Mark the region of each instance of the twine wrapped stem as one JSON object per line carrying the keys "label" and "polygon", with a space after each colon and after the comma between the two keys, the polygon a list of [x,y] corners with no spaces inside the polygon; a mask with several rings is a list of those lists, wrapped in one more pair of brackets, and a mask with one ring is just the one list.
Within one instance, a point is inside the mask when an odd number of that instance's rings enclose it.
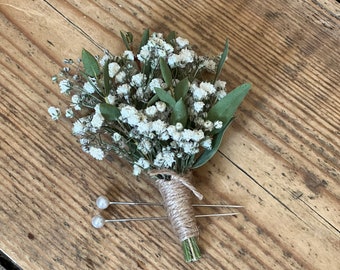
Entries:
{"label": "twine wrapped stem", "polygon": [[155,181],[155,185],[159,191],[163,199],[163,204],[172,227],[182,244],[185,260],[189,262],[197,261],[201,256],[199,248],[198,248],[196,239],[199,235],[199,231],[196,223],[195,216],[191,201],[191,192],[200,199],[204,197],[200,194],[190,182],[191,176],[191,171],[185,175],[180,175],[172,171],[166,170],[154,170],[148,173],[151,176],[156,176],[161,175],[166,176],[170,176],[170,180],[162,179],[158,177]]}

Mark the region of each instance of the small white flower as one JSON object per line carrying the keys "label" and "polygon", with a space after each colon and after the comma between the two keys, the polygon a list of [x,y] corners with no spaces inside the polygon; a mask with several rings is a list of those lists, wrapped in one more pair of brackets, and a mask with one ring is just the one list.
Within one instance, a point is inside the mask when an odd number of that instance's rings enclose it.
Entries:
{"label": "small white flower", "polygon": [[114,105],[116,100],[116,97],[110,94],[105,98],[105,99],[108,104]]}
{"label": "small white flower", "polygon": [[87,117],[84,117],[79,119],[73,123],[72,133],[75,135],[84,135],[87,130],[87,124],[88,120]]}
{"label": "small white flower", "polygon": [[196,101],[198,102],[194,102],[193,107],[195,112],[199,113],[200,112],[203,110],[205,103],[200,101]]}
{"label": "small white flower", "polygon": [[204,122],[204,126],[205,130],[210,131],[212,131],[214,127],[214,125],[212,121],[208,120]]}
{"label": "small white flower", "polygon": [[53,120],[55,121],[59,119],[60,115],[60,109],[52,106],[48,108],[48,112],[50,115],[52,119]]}
{"label": "small white flower", "polygon": [[119,133],[115,132],[112,136],[113,141],[115,142],[119,142],[120,141],[122,137]]}
{"label": "small white flower", "polygon": [[159,119],[157,120],[152,122],[151,125],[151,130],[155,132],[157,135],[161,134],[167,130],[167,124],[163,121]]}
{"label": "small white flower", "polygon": [[143,169],[139,166],[135,164],[133,166],[133,175],[137,176],[141,174],[142,170]]}
{"label": "small white flower", "polygon": [[206,138],[203,142],[202,140],[201,146],[206,149],[209,150],[210,150],[212,146],[212,142],[211,138],[207,137],[209,138]]}
{"label": "small white flower", "polygon": [[155,104],[158,111],[160,112],[164,112],[166,109],[166,104],[164,102],[160,101],[157,101],[159,102],[155,102],[157,103]]}
{"label": "small white flower", "polygon": [[108,69],[109,73],[109,77],[112,78],[117,74],[120,69],[120,68],[119,64],[115,62],[111,62],[110,64],[109,62]]}
{"label": "small white flower", "polygon": [[195,53],[193,50],[190,50],[185,48],[181,50],[179,55],[180,59],[183,64],[192,63],[194,61]]}
{"label": "small white flower", "polygon": [[119,85],[117,89],[117,91],[116,89],[118,95],[121,95],[126,96],[124,95],[129,95],[130,91],[130,87],[131,88],[129,84],[122,84],[124,85]]}
{"label": "small white flower", "polygon": [[153,78],[149,84],[149,88],[154,94],[155,92],[155,88],[162,88],[162,86],[163,80],[159,78],[154,78],[154,80]]}
{"label": "small white flower", "polygon": [[217,100],[220,100],[228,94],[223,90],[219,90],[221,91],[217,91],[216,94]]}
{"label": "small white flower", "polygon": [[73,118],[74,117],[74,113],[72,109],[70,108],[65,111],[65,116],[68,118]]}
{"label": "small white flower", "polygon": [[206,59],[206,61],[205,59],[202,65],[204,66],[204,68],[211,72],[214,72],[216,69],[216,65],[215,61],[214,61],[210,59]]}
{"label": "small white flower", "polygon": [[96,129],[102,128],[101,127],[104,121],[104,117],[102,115],[100,111],[100,104],[97,104],[95,107],[95,113],[92,118],[91,123],[92,127],[94,127]]}
{"label": "small white flower", "polygon": [[152,145],[150,141],[145,138],[144,138],[138,143],[137,148],[139,150],[145,155],[149,154],[150,153],[152,149]]}
{"label": "small white flower", "polygon": [[71,98],[72,105],[73,105],[75,110],[81,110],[80,102],[80,98],[79,95],[73,95]]}
{"label": "small white flower", "polygon": [[154,117],[156,115],[157,111],[157,109],[155,105],[153,105],[151,106],[146,108],[145,110],[145,114],[150,117]]}
{"label": "small white flower", "polygon": [[86,93],[91,94],[95,92],[96,90],[90,82],[86,82],[85,84],[84,82],[83,89],[85,92]]}
{"label": "small white flower", "polygon": [[183,129],[183,124],[179,122],[177,123],[176,123],[175,127],[177,131],[182,131]]}
{"label": "small white flower", "polygon": [[155,159],[154,161],[154,165],[161,168],[164,167],[164,168],[168,168],[172,167],[173,163],[175,163],[175,154],[172,152],[167,150],[163,150],[163,151],[157,154]]}
{"label": "small white flower", "polygon": [[108,54],[104,54],[102,58],[100,59],[99,64],[103,67],[110,58]]}
{"label": "small white flower", "polygon": [[105,156],[104,152],[101,148],[90,146],[89,150],[89,154],[94,158],[98,160],[103,160],[104,156]]}
{"label": "small white flower", "polygon": [[59,84],[60,92],[64,94],[65,93],[69,93],[71,89],[71,84],[69,80],[67,79],[65,79],[61,81],[60,82]]}
{"label": "small white flower", "polygon": [[205,90],[201,88],[194,84],[193,83],[190,87],[190,89],[193,94],[194,101],[195,100],[200,101],[206,98],[208,94]]}
{"label": "small white flower", "polygon": [[217,80],[215,83],[215,85],[214,85],[216,89],[220,90],[224,90],[226,86],[226,81]]}
{"label": "small white flower", "polygon": [[192,141],[193,139],[196,143],[197,142],[201,141],[204,137],[204,132],[201,130],[193,130]]}
{"label": "small white flower", "polygon": [[223,122],[218,120],[214,122],[214,128],[217,129],[218,129],[222,128],[223,124]]}
{"label": "small white flower", "polygon": [[117,83],[123,83],[126,77],[126,73],[124,71],[120,71],[120,72],[116,74],[115,79]]}
{"label": "small white flower", "polygon": [[200,84],[200,88],[202,89],[209,94],[210,94],[210,95],[215,93],[216,91],[216,90],[213,84],[212,84],[208,82],[201,82]]}
{"label": "small white flower", "polygon": [[141,157],[141,159],[140,157],[136,164],[142,168],[144,169],[148,169],[150,166],[150,162],[144,158]]}
{"label": "small white flower", "polygon": [[179,66],[180,64],[181,59],[179,55],[175,54],[173,54],[169,56],[168,59],[168,63],[171,68],[173,68]]}
{"label": "small white flower", "polygon": [[189,45],[189,41],[188,40],[181,37],[177,37],[176,40],[176,42],[178,46],[180,49]]}
{"label": "small white flower", "polygon": [[123,54],[123,58],[124,57],[128,60],[134,61],[132,60],[134,60],[134,56],[133,52],[129,50],[125,50]]}
{"label": "small white flower", "polygon": [[140,73],[133,75],[131,78],[131,86],[138,87],[139,87],[143,86],[146,80],[146,75],[142,73]]}

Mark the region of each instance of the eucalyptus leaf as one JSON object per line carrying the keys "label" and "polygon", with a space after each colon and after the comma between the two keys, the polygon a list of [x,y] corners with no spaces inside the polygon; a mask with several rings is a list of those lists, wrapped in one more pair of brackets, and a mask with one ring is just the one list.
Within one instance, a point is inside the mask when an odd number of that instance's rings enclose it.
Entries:
{"label": "eucalyptus leaf", "polygon": [[147,44],[147,43],[149,39],[149,29],[145,29],[142,36],[140,45],[138,50],[138,54],[139,53],[142,47]]}
{"label": "eucalyptus leaf", "polygon": [[172,108],[174,108],[176,103],[176,100],[172,97],[170,93],[161,88],[155,87],[155,91],[160,100],[166,103]]}
{"label": "eucalyptus leaf", "polygon": [[246,83],[239,86],[233,90],[220,100],[209,110],[207,118],[211,121],[213,122],[219,120],[223,122],[224,123],[228,123],[230,120],[234,115],[238,107],[241,103],[249,91],[251,87],[251,83]]}
{"label": "eucalyptus leaf", "polygon": [[165,40],[166,40],[167,43],[169,43],[174,46],[175,45],[176,33],[175,31],[171,31],[168,35]]}
{"label": "eucalyptus leaf", "polygon": [[175,94],[175,99],[178,100],[181,98],[183,98],[184,99],[188,91],[189,87],[189,81],[187,77],[185,78],[179,82],[177,84],[174,90]]}
{"label": "eucalyptus leaf", "polygon": [[157,101],[159,100],[159,98],[157,94],[155,95],[148,101],[147,106],[148,107],[152,105]]}
{"label": "eucalyptus leaf", "polygon": [[85,74],[92,77],[96,77],[100,74],[100,70],[99,65],[96,59],[91,53],[84,49],[82,51],[82,60],[84,68]]}
{"label": "eucalyptus leaf", "polygon": [[114,121],[119,119],[120,113],[119,109],[115,106],[107,103],[101,103],[100,106],[100,111],[102,115],[105,119],[105,120],[110,121]]}
{"label": "eucalyptus leaf", "polygon": [[111,88],[109,73],[108,67],[109,63],[109,61],[106,61],[106,62],[103,68],[104,84],[104,91],[103,96],[106,97],[109,95]]}
{"label": "eucalyptus leaf", "polygon": [[170,122],[173,126],[174,125],[179,122],[180,123],[185,127],[187,122],[188,116],[187,109],[184,103],[182,98],[180,98],[176,103],[174,107],[171,115]]}
{"label": "eucalyptus leaf", "polygon": [[235,118],[231,118],[231,120],[220,129],[219,133],[216,134],[213,138],[212,142],[212,146],[210,150],[206,150],[199,156],[195,162],[192,167],[192,169],[195,169],[204,165],[205,164],[215,155],[219,148],[223,138],[225,132],[232,122],[232,120]]}
{"label": "eucalyptus leaf", "polygon": [[214,80],[214,84],[215,83],[218,77],[219,76],[225,62],[227,58],[229,47],[229,43],[227,38],[224,48],[223,53],[221,55],[219,62],[217,66],[216,72]]}
{"label": "eucalyptus leaf", "polygon": [[168,87],[171,87],[172,85],[172,75],[171,70],[164,59],[165,58],[160,58],[160,67],[162,75],[163,78]]}

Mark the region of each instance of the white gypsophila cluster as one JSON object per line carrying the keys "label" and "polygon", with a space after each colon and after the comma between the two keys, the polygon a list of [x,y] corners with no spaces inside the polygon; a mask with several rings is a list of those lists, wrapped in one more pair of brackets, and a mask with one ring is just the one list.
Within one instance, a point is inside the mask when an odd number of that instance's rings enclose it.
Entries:
{"label": "white gypsophila cluster", "polygon": [[[74,119],[72,133],[78,137],[83,150],[97,160],[102,160],[108,152],[113,151],[130,162],[133,166],[133,174],[138,175],[145,171],[152,169],[170,169],[180,172],[184,172],[192,166],[195,155],[206,149],[211,149],[213,132],[223,127],[223,121],[212,121],[207,118],[209,109],[226,95],[225,82],[218,80],[213,83],[200,77],[204,72],[216,72],[216,58],[201,57],[191,48],[188,40],[180,37],[167,41],[162,34],[153,33],[136,54],[130,48],[117,57],[106,52],[97,62],[97,67],[101,72],[90,76],[71,76],[68,72],[64,72],[64,77],[59,83],[60,92],[70,95],[70,106],[66,111],[66,117]],[[188,78],[188,91],[182,99],[187,112],[187,122],[174,122],[172,115],[174,109],[168,99],[157,97],[157,89],[162,89],[168,95],[172,95],[176,86],[183,78]],[[160,61],[162,57],[173,72],[172,85],[167,85],[160,69]],[[54,121],[60,117],[60,109],[51,106],[48,111]]]}

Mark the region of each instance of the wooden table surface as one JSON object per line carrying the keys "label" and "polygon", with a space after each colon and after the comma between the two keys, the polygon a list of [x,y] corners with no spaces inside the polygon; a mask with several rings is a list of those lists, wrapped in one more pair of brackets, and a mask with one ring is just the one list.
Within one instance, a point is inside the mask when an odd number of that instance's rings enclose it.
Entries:
{"label": "wooden table surface", "polygon": [[[299,1],[203,1],[118,0],[114,1],[0,0],[0,115],[1,119],[0,132],[0,249],[24,269],[278,269],[305,269],[340,270],[339,148],[340,124],[339,108],[340,96],[339,28],[340,8],[338,1],[303,0]],[[221,78],[228,81],[229,90],[246,81],[253,82],[252,90],[243,103],[217,154],[208,164],[194,172],[194,184],[204,195],[203,203],[230,203],[244,206],[238,217],[199,219],[198,223],[200,228],[199,244],[204,255],[198,263],[187,264],[183,261],[181,248],[167,221],[112,224],[100,230],[94,229],[90,223],[92,216],[98,213],[95,203],[96,196],[103,194],[114,200],[160,202],[160,194],[142,179],[134,179],[129,165],[112,156],[100,162],[83,153],[71,132],[71,123],[64,119],[56,123],[50,119],[46,109],[52,105],[66,107],[67,101],[50,79],[63,65],[63,58],[77,59],[83,47],[95,54],[101,54],[101,48],[107,48],[113,53],[119,53],[124,49],[119,30],[130,31],[138,38],[145,28],[164,33],[174,30],[181,36],[189,39],[201,54],[217,54],[222,50],[226,36],[230,42],[230,54]],[[151,216],[164,215],[164,210],[159,208],[116,207],[104,212],[104,216]]]}

